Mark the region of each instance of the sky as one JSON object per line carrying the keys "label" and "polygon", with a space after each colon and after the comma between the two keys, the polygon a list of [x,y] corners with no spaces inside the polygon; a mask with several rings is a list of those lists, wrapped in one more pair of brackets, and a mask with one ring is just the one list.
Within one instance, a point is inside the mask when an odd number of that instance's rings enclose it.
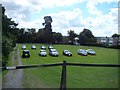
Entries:
{"label": "sky", "polygon": [[120,0],[1,0],[1,2],[0,3],[5,7],[6,11],[6,15],[19,24],[18,27],[21,28],[36,28],[36,31],[41,28],[43,28],[45,27],[41,25],[44,21],[44,16],[51,16],[53,20],[52,25],[52,30],[56,32],[59,32],[66,36],[68,35],[67,31],[71,30],[75,30],[73,31],[78,34],[83,31],[84,28],[91,30],[94,36],[98,37],[103,36],[111,36],[116,33],[118,33],[118,1]]}

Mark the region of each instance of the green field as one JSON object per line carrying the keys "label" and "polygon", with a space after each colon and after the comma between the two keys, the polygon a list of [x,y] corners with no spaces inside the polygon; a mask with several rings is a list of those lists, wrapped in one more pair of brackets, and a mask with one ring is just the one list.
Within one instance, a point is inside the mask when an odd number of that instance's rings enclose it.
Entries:
{"label": "green field", "polygon": [[[45,45],[46,47],[49,45],[45,44],[35,44],[37,48],[36,50],[32,50],[31,47],[32,44],[25,44],[28,50],[30,50],[31,57],[26,59],[21,58],[24,65],[38,64],[42,64],[53,63],[61,62],[64,60],[66,60],[68,62],[83,63],[110,64],[118,64],[118,50],[116,49],[110,49],[106,48],[82,46],[68,45],[53,45],[53,47],[55,47],[59,53],[59,57],[54,57],[47,55],[47,57],[42,57],[38,55],[39,50],[41,45]],[[87,67],[67,66],[67,88],[117,88],[118,86],[118,68],[92,67]],[[60,87],[61,73],[62,67],[48,67],[46,68],[40,68],[24,69],[24,73],[23,77],[24,85],[25,88],[58,88]],[[90,55],[86,56],[81,56],[77,54],[77,50],[79,49],[93,49],[96,53],[95,57]],[[66,49],[70,50],[73,54],[73,56],[71,57],[64,56],[63,57],[62,52],[65,48]],[[22,50],[21,48],[22,44],[19,45],[19,47],[22,55]],[[47,52],[48,54],[48,50],[47,48]]]}

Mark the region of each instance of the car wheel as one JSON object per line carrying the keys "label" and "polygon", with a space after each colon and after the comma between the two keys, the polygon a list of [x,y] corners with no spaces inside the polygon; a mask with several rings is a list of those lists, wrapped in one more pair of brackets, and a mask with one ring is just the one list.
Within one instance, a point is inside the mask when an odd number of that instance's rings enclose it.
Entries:
{"label": "car wheel", "polygon": [[23,58],[24,58],[23,54],[22,57]]}

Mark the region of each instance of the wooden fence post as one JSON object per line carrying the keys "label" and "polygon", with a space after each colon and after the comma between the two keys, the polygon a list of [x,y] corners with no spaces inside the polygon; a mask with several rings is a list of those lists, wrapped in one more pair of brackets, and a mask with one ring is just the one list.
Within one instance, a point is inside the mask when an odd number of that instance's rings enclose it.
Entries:
{"label": "wooden fence post", "polygon": [[62,71],[61,78],[60,90],[66,90],[66,61],[63,61],[62,67]]}

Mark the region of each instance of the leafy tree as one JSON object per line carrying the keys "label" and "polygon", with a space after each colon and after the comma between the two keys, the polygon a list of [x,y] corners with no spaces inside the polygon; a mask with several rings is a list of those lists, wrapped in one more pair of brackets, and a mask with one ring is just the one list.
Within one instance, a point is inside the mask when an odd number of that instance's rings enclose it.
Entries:
{"label": "leafy tree", "polygon": [[48,44],[52,43],[53,39],[52,26],[51,24],[53,20],[52,20],[51,16],[45,16],[44,18],[45,22],[41,24],[44,26],[45,24],[45,29],[44,27],[46,37],[45,40],[45,42],[50,43]]}
{"label": "leafy tree", "polygon": [[2,6],[0,6],[1,9],[2,7],[2,65],[5,66],[7,64],[10,51],[14,48],[13,47],[17,46],[16,45],[16,36],[14,36],[18,34],[19,33],[15,30],[18,30],[16,28],[18,24],[13,21],[12,22],[12,18],[8,18],[6,14],[5,16],[5,8]]}
{"label": "leafy tree", "polygon": [[68,35],[70,36],[68,36],[70,41],[73,43],[74,39],[74,38],[78,36],[73,30],[69,30],[71,31],[68,31]]}
{"label": "leafy tree", "polygon": [[46,35],[45,34],[45,30],[43,29],[39,29],[39,30],[36,35],[36,41],[34,42],[41,43],[46,43],[45,40]]}
{"label": "leafy tree", "polygon": [[116,34],[116,33],[112,35],[113,38],[117,37],[118,39],[120,36],[120,34]]}
{"label": "leafy tree", "polygon": [[54,32],[53,33],[54,43],[62,43],[62,39],[63,37],[61,33],[57,32],[58,33]]}
{"label": "leafy tree", "polygon": [[97,41],[95,37],[93,36],[92,32],[88,29],[84,29],[79,35],[79,40],[80,44],[84,44],[83,45],[92,43],[96,43]]}

